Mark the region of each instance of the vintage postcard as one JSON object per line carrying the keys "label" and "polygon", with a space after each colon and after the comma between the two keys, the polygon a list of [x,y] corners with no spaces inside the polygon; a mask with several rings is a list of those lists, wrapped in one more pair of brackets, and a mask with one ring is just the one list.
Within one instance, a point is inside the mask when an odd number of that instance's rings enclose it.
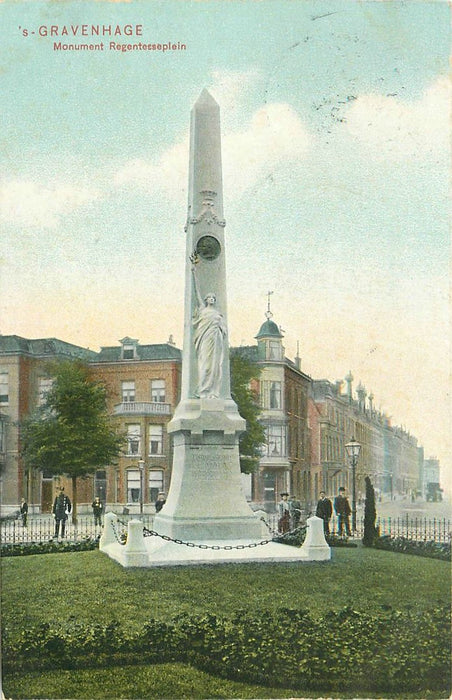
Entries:
{"label": "vintage postcard", "polygon": [[[318,514],[322,491],[333,504],[343,486],[352,507],[346,533],[338,510],[332,512],[330,526],[357,548],[332,549],[330,564],[340,568],[338,590],[349,587],[354,555],[365,557],[372,597],[367,609],[363,589],[339,594],[338,604],[371,615],[403,607],[402,600],[389,598],[387,582],[402,577],[406,605],[423,617],[427,639],[440,606],[448,603],[446,563],[401,554],[394,570],[387,569],[388,558],[373,561],[361,542],[367,476],[371,479],[382,533],[450,545],[451,433],[450,404],[450,7],[448,2],[415,0],[66,0],[0,1],[0,71],[2,124],[0,158],[0,444],[2,545],[26,545],[42,537],[30,529],[51,519],[61,487],[77,506],[80,520],[103,526],[108,510],[119,517],[147,517],[174,541],[240,541],[243,526],[258,541],[264,524],[279,535]],[[63,567],[40,579],[39,557],[5,557],[2,564],[4,645],[22,658],[15,624],[51,645],[47,636],[59,620],[51,597],[67,619],[86,625],[130,624],[127,634],[140,634],[138,587],[144,589],[150,618],[191,613],[217,613],[232,616],[246,604],[217,589],[207,555],[184,590],[179,556],[171,554],[178,573],[166,566],[161,591],[156,569],[127,569],[143,564],[94,552],[86,574],[73,553],[41,555]],[[189,680],[170,654],[161,656],[168,669],[146,680],[118,655],[113,682],[83,678],[82,663],[20,667],[8,661],[4,671],[5,698],[242,697],[372,696],[399,697],[408,686],[341,686],[334,673],[354,651],[344,645],[328,684],[300,685],[288,651],[286,683],[234,666],[230,686],[217,685],[225,676],[214,663],[211,677]],[[69,471],[30,467],[24,455],[22,425],[52,386],[42,369],[46,359],[83,358],[109,387],[108,410],[127,438],[127,451],[117,462],[93,468],[74,491]],[[264,435],[253,473],[237,478],[239,424],[231,416],[228,343],[238,357],[261,366],[251,383],[258,390]],[[294,609],[294,560],[262,575],[247,594],[251,610]],[[312,600],[300,586],[300,606],[311,610],[313,621],[335,604],[333,588],[323,590],[314,572]],[[449,680],[431,680],[408,687],[409,697],[445,697]],[[285,493],[299,504],[299,515],[283,524]],[[94,580],[113,606],[110,618],[93,588]],[[76,514],[67,513],[66,541],[78,528]],[[238,478],[244,495],[239,507],[232,493]],[[43,594],[38,605],[28,584],[33,579]],[[104,577],[120,570],[117,590]],[[420,576],[419,603],[409,582]],[[210,597],[202,608],[203,571]],[[216,434],[205,447],[197,435]],[[171,483],[172,469],[178,473],[177,495]],[[130,604],[118,604],[132,585]],[[210,478],[218,463],[224,480]],[[192,522],[211,518],[199,531]],[[84,594],[92,612],[83,611]]]}

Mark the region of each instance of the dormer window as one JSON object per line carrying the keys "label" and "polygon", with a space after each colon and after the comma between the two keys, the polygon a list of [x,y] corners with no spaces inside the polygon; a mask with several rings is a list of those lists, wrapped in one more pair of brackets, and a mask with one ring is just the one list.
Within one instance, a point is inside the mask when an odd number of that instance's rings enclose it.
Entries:
{"label": "dormer window", "polygon": [[121,359],[126,360],[131,360],[138,359],[137,348],[138,340],[133,339],[126,337],[121,340],[120,342],[122,345],[121,355]]}

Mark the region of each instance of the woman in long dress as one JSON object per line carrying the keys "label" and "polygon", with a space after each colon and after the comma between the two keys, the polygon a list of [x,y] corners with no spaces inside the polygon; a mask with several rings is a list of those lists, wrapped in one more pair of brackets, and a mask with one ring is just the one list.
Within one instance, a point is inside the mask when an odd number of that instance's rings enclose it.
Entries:
{"label": "woman in long dress", "polygon": [[200,293],[194,264],[192,268],[198,305],[192,320],[194,328],[194,341],[198,362],[198,386],[197,395],[201,398],[216,398],[220,397],[223,362],[225,347],[225,339],[227,331],[225,320],[223,316],[216,307],[216,297],[214,293],[208,293],[203,299]]}

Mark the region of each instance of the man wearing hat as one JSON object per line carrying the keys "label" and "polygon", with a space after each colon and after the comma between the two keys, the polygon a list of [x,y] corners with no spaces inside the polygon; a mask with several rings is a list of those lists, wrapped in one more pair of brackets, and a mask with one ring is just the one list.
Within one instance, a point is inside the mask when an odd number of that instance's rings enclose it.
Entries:
{"label": "man wearing hat", "polygon": [[324,529],[324,533],[327,537],[330,533],[329,524],[332,514],[332,504],[330,499],[326,497],[326,493],[323,491],[320,492],[320,497],[317,503],[316,512],[316,516],[323,520]]}
{"label": "man wearing hat", "polygon": [[156,513],[160,512],[163,506],[166,502],[166,496],[164,492],[159,492],[158,496],[155,502],[155,509]]}
{"label": "man wearing hat", "polygon": [[69,497],[64,494],[64,487],[62,487],[59,494],[55,498],[52,511],[55,519],[55,537],[58,538],[61,523],[61,537],[63,538],[65,534],[65,528],[68,515],[71,511],[72,507]]}
{"label": "man wearing hat", "polygon": [[281,495],[281,499],[278,505],[278,512],[279,516],[278,525],[278,530],[281,535],[289,531],[290,527],[290,506],[288,501],[289,493],[283,492]]}
{"label": "man wearing hat", "polygon": [[338,495],[334,498],[334,509],[338,518],[338,524],[339,536],[342,537],[344,532],[344,525],[345,527],[346,534],[349,538],[352,535],[350,527],[350,522],[349,518],[352,513],[349,502],[345,494],[345,488],[340,486]]}
{"label": "man wearing hat", "polygon": [[92,507],[94,518],[94,523],[95,527],[97,525],[101,526],[102,524],[101,520],[103,509],[103,505],[101,501],[99,496],[98,495],[92,503]]}

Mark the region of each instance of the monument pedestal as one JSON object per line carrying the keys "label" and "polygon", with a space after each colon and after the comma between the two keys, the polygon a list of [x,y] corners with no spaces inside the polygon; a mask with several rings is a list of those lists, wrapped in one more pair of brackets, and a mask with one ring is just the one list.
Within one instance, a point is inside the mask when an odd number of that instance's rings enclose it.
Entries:
{"label": "monument pedestal", "polygon": [[125,568],[138,567],[186,566],[214,564],[275,563],[300,563],[312,561],[328,561],[332,554],[323,536],[323,522],[316,517],[308,519],[308,529],[311,533],[307,546],[295,547],[273,542],[268,532],[266,537],[262,535],[257,539],[225,540],[225,539],[190,542],[190,546],[186,545],[187,540],[181,538],[177,541],[169,541],[157,536],[144,537],[142,524],[137,521],[130,521],[128,525],[127,544],[121,544],[117,535],[118,517],[112,513],[108,513],[105,518],[103,534],[100,543],[100,550]]}
{"label": "monument pedestal", "polygon": [[192,399],[180,403],[173,419],[168,426],[168,431],[172,433],[174,450],[171,486],[167,501],[154,520],[154,529],[161,534],[186,541],[201,542],[208,540],[250,540],[261,538],[262,526],[260,518],[250,509],[242,490],[239,463],[239,435],[245,427],[245,421],[241,418],[233,401],[218,399]]}

